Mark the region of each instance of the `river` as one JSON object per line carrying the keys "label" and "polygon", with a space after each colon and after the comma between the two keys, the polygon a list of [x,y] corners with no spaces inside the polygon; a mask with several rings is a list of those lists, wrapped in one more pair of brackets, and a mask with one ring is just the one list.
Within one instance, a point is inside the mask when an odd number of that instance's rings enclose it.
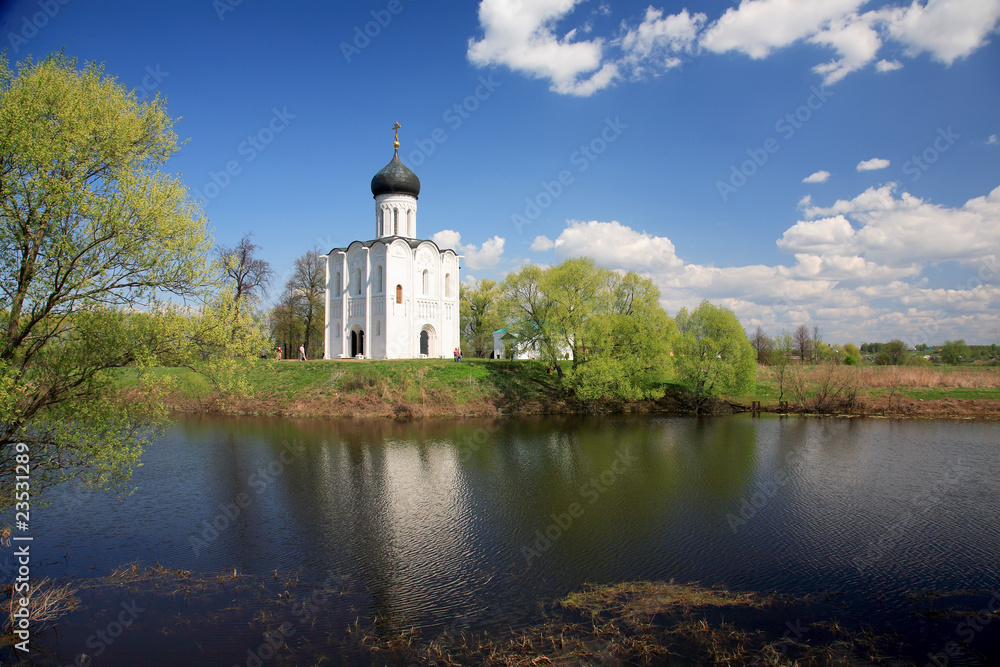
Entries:
{"label": "river", "polygon": [[[975,611],[1000,591],[1000,424],[948,421],[725,417],[689,418],[622,416],[524,418],[494,421],[363,422],[318,420],[186,418],[145,451],[133,478],[134,493],[124,498],[71,486],[55,490],[33,513],[33,576],[97,583],[81,592],[82,607],[32,639],[50,664],[298,664],[322,655],[364,664],[364,652],[338,646],[349,623],[390,629],[413,626],[426,633],[491,630],[537,622],[550,602],[582,586],[637,580],[672,580],[746,591],[836,597],[839,618],[899,629],[913,662],[959,639],[970,640],[949,664],[979,664],[998,647],[1000,618],[963,638],[952,616],[935,621],[914,613],[914,596],[942,590]],[[102,580],[113,568],[129,564],[184,572],[165,582],[139,576],[130,584]],[[263,632],[283,621],[291,628],[273,659]],[[291,615],[296,602],[306,601],[315,614]]]}

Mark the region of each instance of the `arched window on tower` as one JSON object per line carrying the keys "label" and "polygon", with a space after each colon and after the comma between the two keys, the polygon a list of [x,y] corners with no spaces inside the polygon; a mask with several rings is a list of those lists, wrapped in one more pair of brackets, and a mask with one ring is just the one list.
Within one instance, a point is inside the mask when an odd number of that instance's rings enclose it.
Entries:
{"label": "arched window on tower", "polygon": [[359,267],[356,271],[356,282],[357,288],[356,293],[361,296],[362,292],[362,271]]}
{"label": "arched window on tower", "polygon": [[399,210],[394,208],[393,215],[394,219],[393,226],[393,231],[394,235],[399,235]]}
{"label": "arched window on tower", "polygon": [[403,292],[401,284],[397,284],[396,289],[396,304],[402,304],[402,298]]}
{"label": "arched window on tower", "polygon": [[376,293],[383,293],[383,269],[382,265],[378,265],[376,273],[376,285],[377,289]]}
{"label": "arched window on tower", "polygon": [[336,272],[335,288],[335,293],[338,298],[342,295],[342,285],[341,272]]}
{"label": "arched window on tower", "polygon": [[448,298],[452,297],[451,278],[450,273],[447,273],[444,278],[445,284],[445,297]]}
{"label": "arched window on tower", "polygon": [[429,295],[429,271],[425,268],[422,274],[422,295]]}

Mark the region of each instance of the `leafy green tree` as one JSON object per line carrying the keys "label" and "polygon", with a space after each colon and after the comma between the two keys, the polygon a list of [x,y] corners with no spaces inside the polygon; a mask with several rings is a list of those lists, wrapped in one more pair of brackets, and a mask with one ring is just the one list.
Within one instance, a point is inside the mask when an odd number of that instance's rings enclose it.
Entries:
{"label": "leafy green tree", "polygon": [[910,351],[906,343],[898,339],[894,339],[882,345],[880,350],[876,356],[876,363],[882,365],[904,365],[910,357]]}
{"label": "leafy green tree", "polygon": [[970,356],[970,349],[963,339],[953,341],[946,341],[943,346],[941,352],[941,357],[943,362],[950,365],[957,365],[964,360],[968,360]]}
{"label": "leafy green tree", "polygon": [[586,357],[573,373],[577,397],[586,402],[606,398],[625,400],[653,399],[662,397],[665,382],[672,377],[671,349],[676,336],[676,326],[659,303],[659,291],[651,281],[631,272],[622,275],[608,271],[604,276],[607,282],[606,288],[597,292],[602,297],[585,325]]}
{"label": "leafy green tree", "polygon": [[500,312],[501,288],[495,281],[486,278],[473,285],[461,284],[460,291],[461,332],[463,353],[473,357],[484,358],[489,357],[494,347],[493,332],[503,328],[505,324]]}
{"label": "leafy green tree", "polygon": [[[193,363],[216,358],[220,349],[232,350],[228,321],[219,326],[213,315],[228,312],[209,293],[215,271],[208,262],[210,239],[205,218],[178,179],[159,170],[178,145],[172,122],[159,99],[142,102],[93,63],[79,70],[74,60],[58,54],[36,62],[30,59],[18,63],[16,75],[0,57],[0,331],[0,502],[10,507],[15,442],[26,442],[31,448],[32,489],[36,492],[73,476],[99,485],[116,486],[126,483],[143,445],[155,436],[165,417],[156,400],[119,401],[110,370],[126,367],[145,368],[158,363]],[[179,295],[206,306],[183,309],[157,300],[161,296]],[[155,390],[150,378],[146,391]]]}
{"label": "leafy green tree", "polygon": [[586,329],[590,319],[608,300],[609,270],[597,268],[591,258],[573,258],[546,270],[542,277],[541,286],[551,304],[548,331],[559,347],[572,350],[572,366],[575,371],[587,353]]}
{"label": "leafy green tree", "polygon": [[676,347],[677,356],[676,365],[678,375],[682,383],[695,399],[698,411],[709,398],[725,394],[743,393],[752,389],[756,381],[756,354],[735,314],[731,310],[711,304],[706,299],[692,312],[682,308],[675,317],[679,335]]}
{"label": "leafy green tree", "polygon": [[[851,342],[844,344],[842,348],[845,354],[845,363],[852,365],[859,363],[861,359],[861,350]],[[851,359],[854,361],[847,361],[847,359]]]}
{"label": "leafy green tree", "polygon": [[560,352],[557,340],[553,331],[553,313],[555,305],[543,286],[544,272],[537,265],[524,265],[520,272],[508,274],[502,285],[503,298],[501,311],[509,323],[508,332],[513,338],[513,342],[520,347],[536,346],[542,359],[554,366],[560,380],[564,377],[564,372],[559,364]]}

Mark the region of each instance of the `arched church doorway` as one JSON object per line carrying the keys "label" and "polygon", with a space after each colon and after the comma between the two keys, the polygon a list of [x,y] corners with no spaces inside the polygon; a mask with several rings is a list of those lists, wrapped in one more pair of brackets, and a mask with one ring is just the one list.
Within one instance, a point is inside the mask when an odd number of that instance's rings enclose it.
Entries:
{"label": "arched church doorway", "polygon": [[351,331],[351,357],[355,357],[360,354],[364,355],[364,332],[360,329],[356,329]]}
{"label": "arched church doorway", "polygon": [[441,352],[435,329],[432,325],[426,324],[421,329],[419,336],[419,353],[428,357],[439,357]]}

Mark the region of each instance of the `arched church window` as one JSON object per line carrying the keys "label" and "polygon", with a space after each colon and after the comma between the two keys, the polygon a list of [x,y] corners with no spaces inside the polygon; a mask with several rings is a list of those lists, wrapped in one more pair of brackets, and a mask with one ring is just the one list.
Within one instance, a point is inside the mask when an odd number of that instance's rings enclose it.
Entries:
{"label": "arched church window", "polygon": [[393,233],[398,236],[399,230],[399,210],[394,208],[394,220]]}
{"label": "arched church window", "polygon": [[451,282],[451,278],[450,273],[447,273],[445,277],[445,297],[450,298],[452,295]]}
{"label": "arched church window", "polygon": [[342,284],[341,273],[338,271],[336,274],[335,288],[336,286],[335,294],[339,297],[342,293]]}
{"label": "arched church window", "polygon": [[376,281],[377,293],[383,293],[383,269],[382,265],[378,265],[376,273],[377,278]]}
{"label": "arched church window", "polygon": [[396,303],[398,304],[402,304],[402,296],[403,292],[401,284],[397,284],[396,289]]}
{"label": "arched church window", "polygon": [[356,276],[357,294],[360,295],[362,294],[362,271],[359,267],[356,271]]}
{"label": "arched church window", "polygon": [[375,335],[377,336],[381,335],[381,329],[380,320],[376,320],[375,327]]}
{"label": "arched church window", "polygon": [[429,295],[429,271],[425,268],[422,274],[422,291],[423,295]]}

